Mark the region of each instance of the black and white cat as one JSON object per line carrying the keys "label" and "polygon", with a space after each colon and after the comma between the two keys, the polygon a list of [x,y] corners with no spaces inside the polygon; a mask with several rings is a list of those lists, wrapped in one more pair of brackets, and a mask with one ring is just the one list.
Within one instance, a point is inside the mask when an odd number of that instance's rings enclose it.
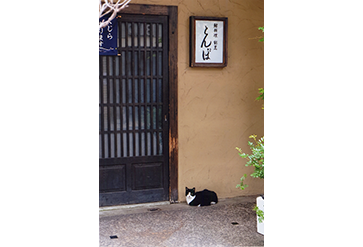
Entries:
{"label": "black and white cat", "polygon": [[195,191],[195,187],[192,189],[188,189],[186,186],[186,198],[187,204],[189,204],[191,206],[199,206],[197,207],[203,206],[207,206],[212,205],[218,203],[218,199],[217,195],[214,191],[210,191],[206,189],[202,191],[196,192]]}

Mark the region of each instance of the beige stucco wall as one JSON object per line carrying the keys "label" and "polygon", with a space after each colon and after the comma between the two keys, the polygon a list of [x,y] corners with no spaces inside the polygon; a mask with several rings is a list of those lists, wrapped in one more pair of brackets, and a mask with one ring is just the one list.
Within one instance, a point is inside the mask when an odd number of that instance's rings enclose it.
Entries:
{"label": "beige stucco wall", "polygon": [[[179,192],[179,201],[185,201],[185,186],[194,187],[199,191],[206,188],[216,191],[219,197],[222,198],[263,193],[263,180],[248,177],[245,182],[250,186],[244,191],[235,187],[243,173],[249,174],[254,170],[244,166],[245,160],[239,157],[235,146],[240,147],[244,150],[249,151],[247,144],[248,138],[251,134],[263,135],[263,111],[261,107],[262,103],[254,100],[258,95],[258,88],[263,87],[264,75],[264,56],[263,43],[251,38],[262,35],[256,28],[264,25],[264,0],[132,0],[132,3],[170,5],[178,6],[178,92],[179,170],[178,176]],[[224,68],[189,68],[189,16],[205,16],[228,17],[228,66]]]}

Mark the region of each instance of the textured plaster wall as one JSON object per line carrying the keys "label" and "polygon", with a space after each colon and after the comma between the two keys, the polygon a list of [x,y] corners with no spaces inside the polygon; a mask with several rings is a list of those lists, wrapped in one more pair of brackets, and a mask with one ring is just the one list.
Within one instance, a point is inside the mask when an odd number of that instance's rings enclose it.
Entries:
{"label": "textured plaster wall", "polygon": [[[261,107],[262,103],[254,101],[258,94],[258,88],[263,87],[264,75],[264,55],[263,44],[255,39],[250,39],[262,34],[257,28],[264,25],[264,19],[263,0],[133,0],[131,3],[169,5],[178,6],[178,95],[179,159],[179,201],[185,201],[185,186],[194,187],[198,190],[206,188],[217,191],[219,197],[222,198],[263,193],[263,180],[248,177],[245,182],[250,186],[244,191],[234,188],[244,173],[250,174],[253,170],[244,166],[245,160],[239,157],[234,147],[238,146],[249,153],[247,143],[249,135],[256,134],[260,137],[264,134],[263,129],[263,111]],[[189,68],[189,16],[203,16],[228,17],[228,66],[224,68]]]}

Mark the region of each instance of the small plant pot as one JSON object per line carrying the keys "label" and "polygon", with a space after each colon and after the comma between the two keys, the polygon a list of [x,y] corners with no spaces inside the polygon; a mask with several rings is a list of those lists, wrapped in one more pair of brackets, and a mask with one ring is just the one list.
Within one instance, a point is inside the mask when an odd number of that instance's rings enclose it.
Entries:
{"label": "small plant pot", "polygon": [[[264,198],[260,196],[256,198],[257,207],[264,212]],[[263,235],[264,235],[264,222],[260,223],[258,219],[258,217],[256,214],[257,222],[257,232]]]}

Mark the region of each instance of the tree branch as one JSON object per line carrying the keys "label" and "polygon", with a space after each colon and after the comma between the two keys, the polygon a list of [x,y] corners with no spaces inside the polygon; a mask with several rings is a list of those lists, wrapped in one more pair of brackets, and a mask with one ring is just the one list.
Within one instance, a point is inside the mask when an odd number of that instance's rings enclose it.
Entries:
{"label": "tree branch", "polygon": [[100,18],[112,12],[111,16],[105,21],[104,19],[99,25],[99,29],[106,27],[116,16],[118,12],[128,6],[126,5],[132,0],[123,0],[123,2],[120,1],[122,0],[117,0],[117,2],[113,4],[113,0],[109,1],[109,0],[100,0],[99,3],[99,18]]}

